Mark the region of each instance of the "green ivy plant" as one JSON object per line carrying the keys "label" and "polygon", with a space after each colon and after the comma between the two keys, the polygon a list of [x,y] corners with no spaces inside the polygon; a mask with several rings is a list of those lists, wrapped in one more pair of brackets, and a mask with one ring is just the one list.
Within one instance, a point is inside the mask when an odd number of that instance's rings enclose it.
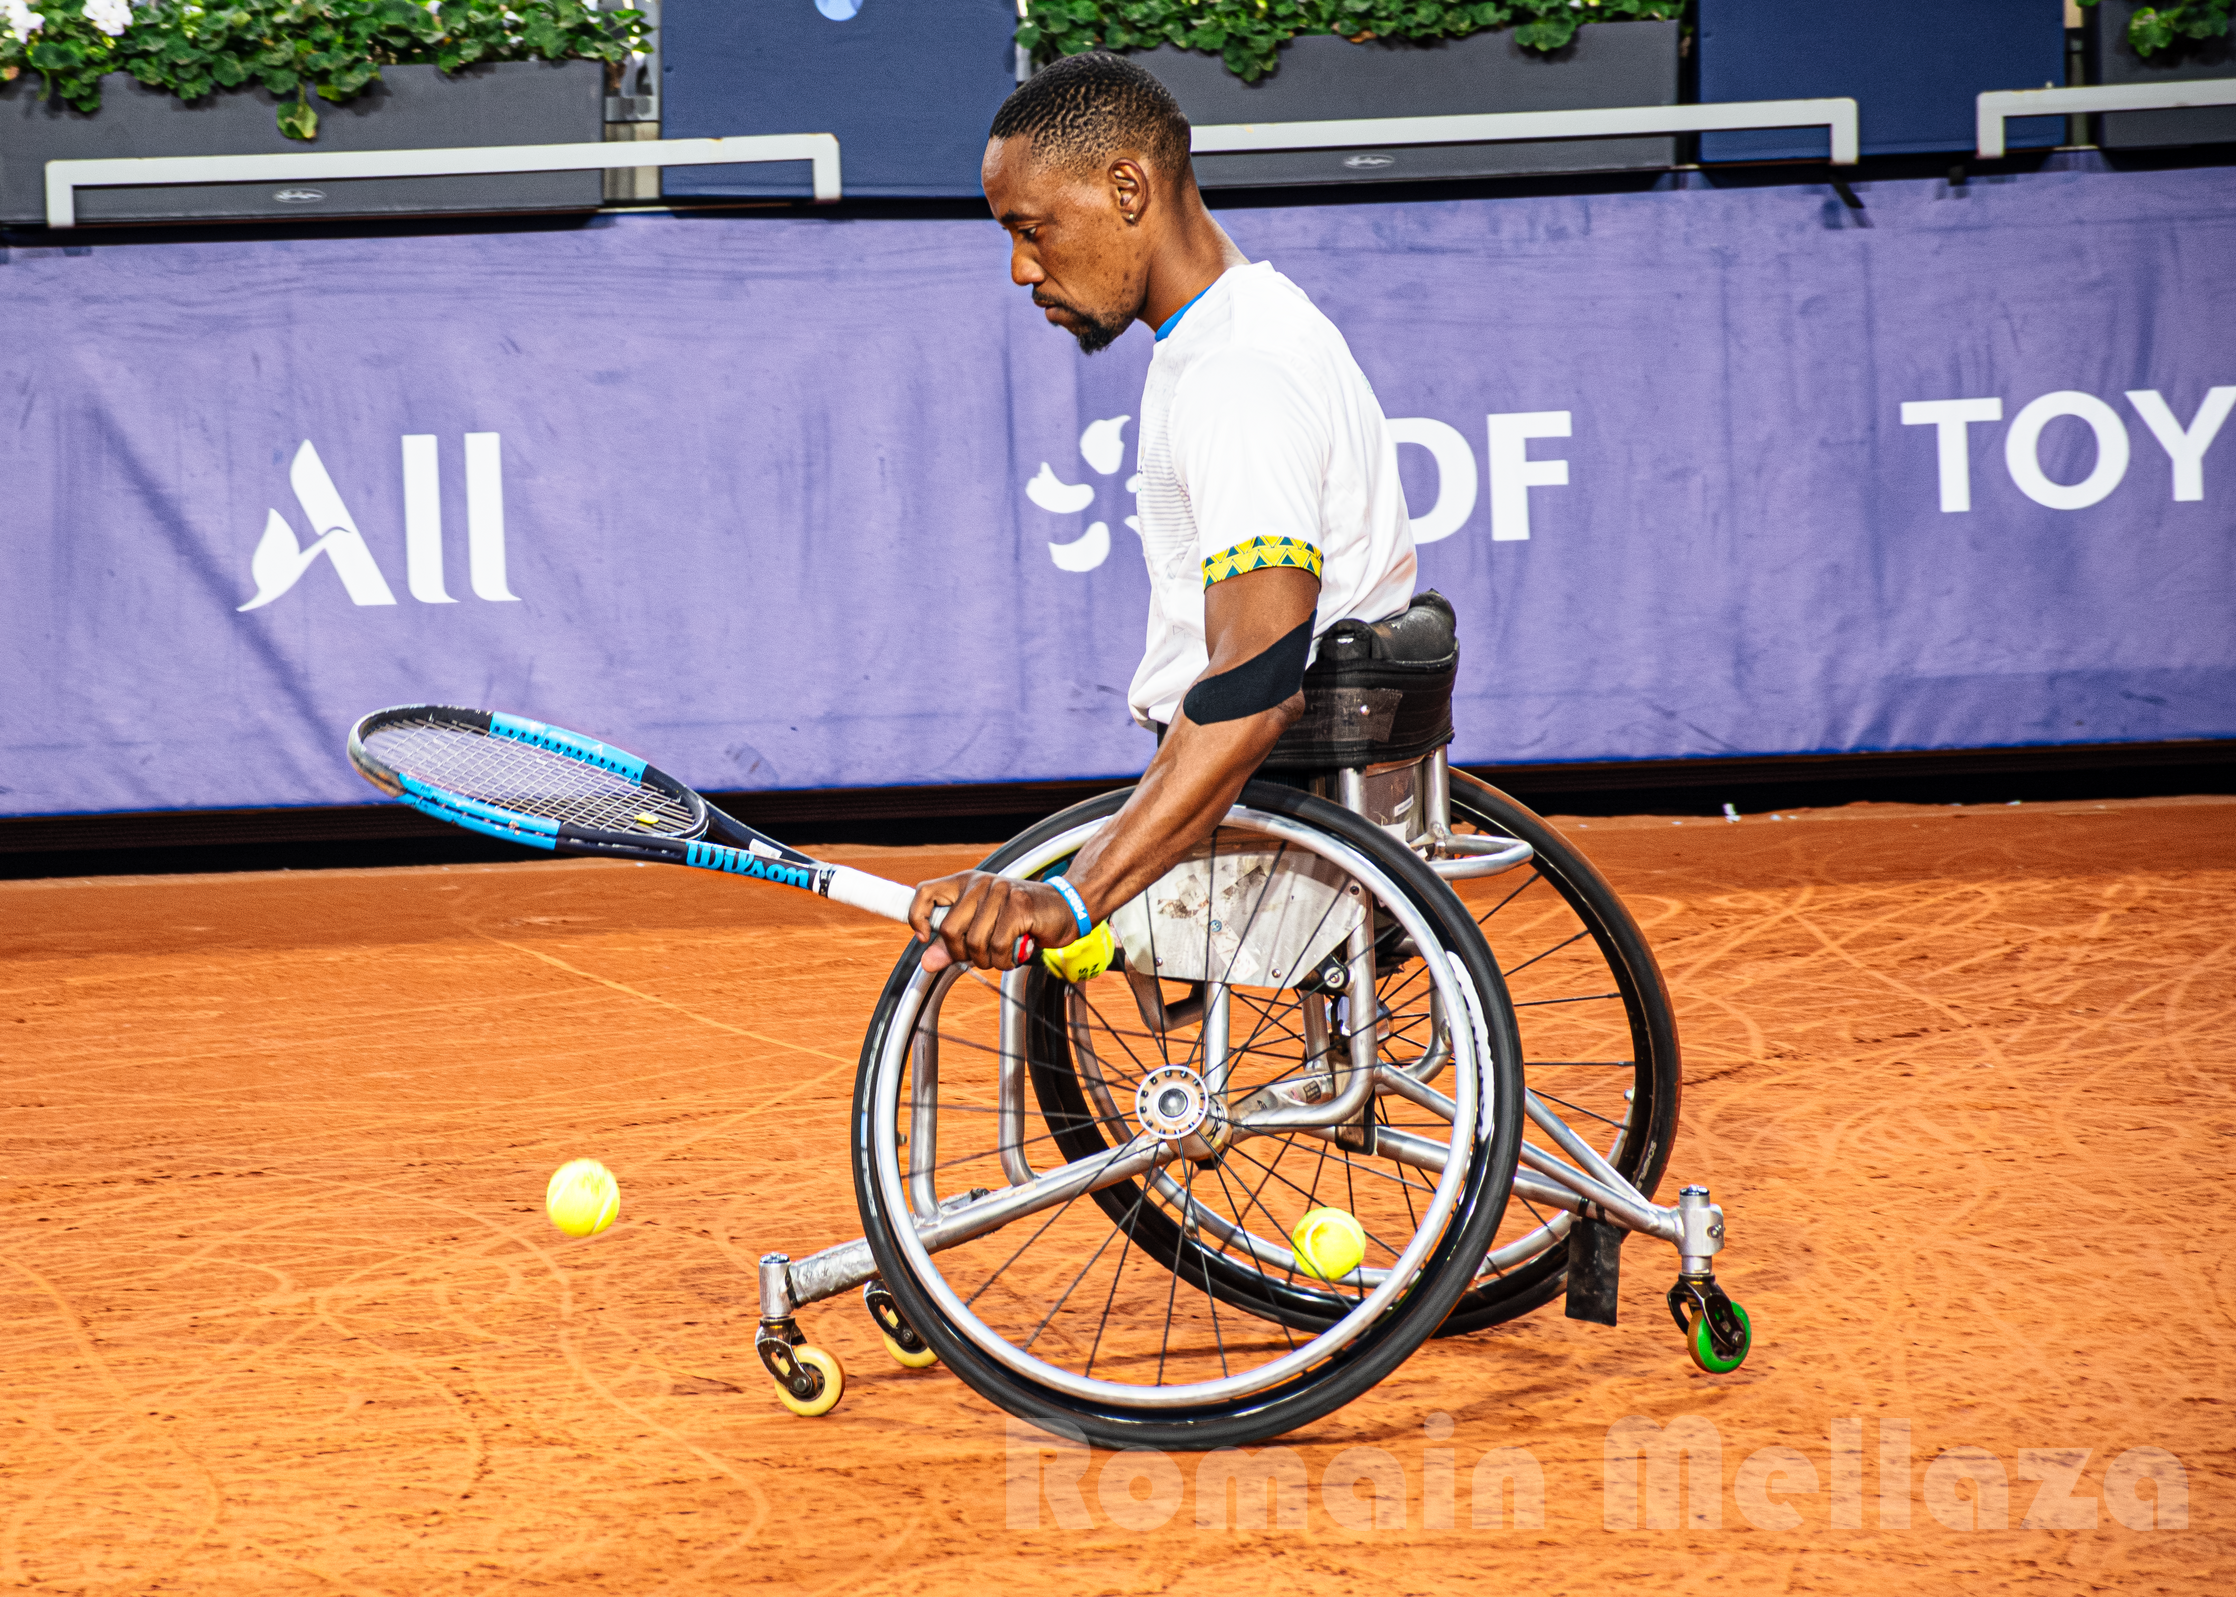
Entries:
{"label": "green ivy plant", "polygon": [[[1675,20],[1684,16],[1685,0],[1030,0],[1016,34],[1017,42],[1043,60],[1094,49],[1147,49],[1166,44],[1220,55],[1229,70],[1249,82],[1277,70],[1279,45],[1299,35],[1335,34],[1360,42],[1373,38],[1420,41],[1462,36],[1489,29],[1514,27],[1518,44],[1543,52],[1566,46],[1585,23],[1624,20]],[[2191,4],[2227,4],[2230,0],[2186,0]]]}
{"label": "green ivy plant", "polygon": [[135,8],[125,0],[0,0],[0,79],[13,79],[26,69],[41,75],[43,91],[88,115],[100,108],[102,75],[119,70],[190,102],[222,89],[258,84],[282,100],[276,119],[286,137],[315,139],[319,118],[310,96],[342,104],[377,80],[384,65],[431,64],[448,73],[479,63],[564,59],[623,60],[646,40],[645,14],[632,10],[598,11],[578,0],[146,0]]}
{"label": "green ivy plant", "polygon": [[[2230,32],[2232,7],[2236,0],[2170,0],[2166,5],[2141,7],[2131,14],[2127,38],[2139,57],[2146,57],[2160,50],[2171,48],[2178,39],[2201,40],[2225,36]],[[2081,5],[2096,5],[2099,0],[2078,0]]]}

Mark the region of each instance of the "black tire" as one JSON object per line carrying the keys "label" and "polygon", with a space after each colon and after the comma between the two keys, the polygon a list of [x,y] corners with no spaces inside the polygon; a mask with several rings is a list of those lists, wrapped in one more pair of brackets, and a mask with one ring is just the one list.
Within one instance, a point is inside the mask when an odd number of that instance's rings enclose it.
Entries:
{"label": "black tire", "polygon": [[[1312,826],[1371,858],[1438,932],[1481,999],[1489,1041],[1486,1088],[1498,1110],[1489,1133],[1475,1137],[1457,1204],[1416,1276],[1382,1314],[1338,1351],[1266,1390],[1192,1408],[1158,1409],[1111,1404],[1054,1389],[992,1359],[949,1323],[894,1243],[895,1228],[911,1219],[888,1212],[873,1164],[874,1077],[917,967],[922,945],[911,942],[888,981],[864,1046],[852,1121],[856,1189],[866,1235],[884,1281],[909,1321],[951,1369],[989,1402],[1050,1431],[1108,1447],[1196,1450],[1255,1444],[1326,1415],[1374,1386],[1442,1325],[1470,1284],[1509,1199],[1521,1133],[1519,1041],[1497,968],[1465,908],[1419,858],[1355,815],[1292,787],[1253,781],[1242,794],[1242,804]],[[1190,1286],[1267,1317],[1326,1323],[1309,1293],[1269,1296],[1227,1270],[1190,1271],[1218,1255],[1180,1237],[1168,1221],[1163,1230],[1136,1223],[1129,1234]],[[1005,868],[1071,827],[1115,813],[1128,793],[1103,795],[1041,823],[988,857],[986,868]],[[1081,1129],[1073,1104],[1050,1091],[1055,1055],[1032,1049],[1035,1086],[1058,1143]],[[1045,1016],[1053,980],[1039,973],[1030,979],[1029,1013]],[[1127,1217],[1104,1205],[1116,1228],[1127,1227]]]}
{"label": "black tire", "polygon": [[[1631,1044],[1630,1124],[1638,1134],[1625,1133],[1609,1161],[1645,1194],[1652,1196],[1666,1168],[1679,1116],[1682,1070],[1676,1025],[1666,986],[1641,930],[1612,889],[1570,841],[1527,807],[1493,786],[1455,770],[1449,779],[1453,825],[1527,841],[1536,852],[1533,871],[1567,906],[1605,975],[1605,1003],[1620,1002]],[[1538,1257],[1465,1293],[1439,1334],[1462,1334],[1530,1312],[1566,1292],[1567,1245],[1558,1242]],[[1577,983],[1574,962],[1562,978],[1563,991],[1540,997],[1532,982],[1548,934],[1524,943],[1501,935],[1499,916],[1513,912],[1518,884],[1510,875],[1488,879],[1496,908],[1478,921],[1500,962],[1518,1015],[1528,1015],[1536,1005],[1574,1003],[1565,989]],[[1524,1078],[1530,1080],[1532,1058],[1525,1024]]]}

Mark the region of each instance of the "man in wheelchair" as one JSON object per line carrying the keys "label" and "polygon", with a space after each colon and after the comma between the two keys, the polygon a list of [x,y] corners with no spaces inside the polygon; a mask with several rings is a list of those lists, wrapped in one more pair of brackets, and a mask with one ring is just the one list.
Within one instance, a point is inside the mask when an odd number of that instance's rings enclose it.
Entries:
{"label": "man in wheelchair", "polygon": [[[792,1311],[859,1286],[896,1359],[913,1368],[938,1358],[991,1403],[1060,1435],[1118,1449],[1250,1447],[1350,1402],[1432,1335],[1464,1335],[1565,1297],[1571,1318],[1614,1323],[1622,1238],[1639,1232],[1676,1247],[1680,1273],[1665,1302],[1702,1371],[1737,1369],[1752,1333],[1712,1273],[1724,1220],[1703,1186],[1653,1202],[1676,1128],[1681,1071],[1668,995],[1635,920],[1555,827],[1445,759],[1458,654],[1450,605],[1415,590],[1416,560],[1389,424],[1340,334],[1292,282],[1243,256],[1206,210],[1189,166],[1189,128],[1170,95],[1137,65],[1092,53],[1055,62],[1017,90],[995,119],[981,174],[992,209],[1010,236],[1012,279],[1090,354],[1140,320],[1156,337],[1139,411],[1139,525],[1152,586],[1146,650],[1128,693],[1133,716],[1161,739],[1142,781],[1040,820],[974,870],[920,884],[910,908],[921,966],[893,972],[866,1037],[851,1126],[864,1237],[801,1260],[763,1258],[761,1356],[796,1412],[824,1412],[841,1390],[836,1359],[806,1347]],[[1015,969],[1022,940],[1062,950],[1109,920],[1124,966]],[[1332,1261],[1312,1241],[1331,1225],[1358,1244]],[[1464,901],[1453,885],[1513,871],[1494,891]]]}
{"label": "man in wheelchair", "polygon": [[[1139,529],[1152,587],[1145,654],[1128,691],[1134,719],[1159,733],[1158,750],[1124,809],[1079,853],[1065,875],[1042,883],[971,871],[922,883],[911,911],[927,971],[961,961],[982,969],[1009,969],[1021,938],[1055,949],[1084,936],[1207,837],[1287,733],[1297,754],[1330,753],[1350,728],[1301,725],[1307,669],[1340,627],[1351,651],[1451,660],[1451,609],[1435,594],[1414,605],[1416,557],[1392,439],[1377,398],[1336,327],[1271,263],[1249,261],[1207,211],[1191,170],[1189,125],[1170,93],[1140,66],[1098,52],[1058,60],[1017,89],[995,118],[981,173],[991,208],[1011,238],[1011,278],[1091,355],[1141,321],[1156,339],[1139,413]],[[1428,706],[1437,745],[1449,736],[1450,665],[1443,666],[1440,706]],[[929,917],[949,905],[935,937]]]}

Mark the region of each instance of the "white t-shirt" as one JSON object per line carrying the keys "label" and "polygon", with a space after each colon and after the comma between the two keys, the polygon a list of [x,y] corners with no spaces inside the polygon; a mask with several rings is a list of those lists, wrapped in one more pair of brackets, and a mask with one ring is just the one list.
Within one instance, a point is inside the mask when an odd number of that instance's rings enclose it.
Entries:
{"label": "white t-shirt", "polygon": [[1338,330],[1291,281],[1263,262],[1232,268],[1159,331],[1142,403],[1138,515],[1152,589],[1144,658],[1132,681],[1128,700],[1138,722],[1171,724],[1188,689],[1208,666],[1204,598],[1211,579],[1268,564],[1318,565],[1322,584],[1313,629],[1315,641],[1341,619],[1380,620],[1403,611],[1413,598],[1417,562],[1393,441],[1375,394]]}

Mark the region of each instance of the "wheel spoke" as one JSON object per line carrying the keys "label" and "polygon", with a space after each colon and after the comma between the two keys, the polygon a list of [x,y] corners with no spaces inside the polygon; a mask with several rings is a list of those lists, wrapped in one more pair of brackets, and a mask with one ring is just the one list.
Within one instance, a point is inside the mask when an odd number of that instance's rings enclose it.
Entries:
{"label": "wheel spoke", "polygon": [[1091,1376],[1125,1266],[1132,1239],[1133,1227],[1147,1199],[1149,1186],[1143,1183],[1121,1227],[1126,1236],[1096,1332],[1086,1360],[1083,1373]]}
{"label": "wheel spoke", "polygon": [[[1072,1126],[1022,1139],[1012,1146],[1020,1149],[1058,1138],[1079,1125],[1130,1124],[1123,1116],[1088,1117]],[[996,1157],[1002,1152],[1002,1146],[998,1146],[954,1159],[941,1161],[933,1166],[933,1170],[946,1170]]]}
{"label": "wheel spoke", "polygon": [[1618,1121],[1558,1097],[1540,1087],[1531,1089],[1539,1098],[1558,1105],[1573,1112],[1598,1121],[1617,1130],[1625,1129],[1623,1122]]}
{"label": "wheel spoke", "polygon": [[[1118,1037],[1127,1057],[1138,1067],[1138,1073],[1128,1078],[1137,1083],[1158,1067],[1144,1063],[1125,1040],[1125,1034],[1112,1027],[1093,1000],[1087,996],[1084,987],[1073,988],[1094,1019],[1100,1024],[1105,1032]],[[1157,1034],[1160,1056],[1169,1064],[1163,1034]],[[1098,1063],[1103,1063],[1099,1051],[1096,1056]],[[1069,1038],[1063,1040],[1068,1044]],[[1127,1074],[1120,1070],[1122,1076]]]}
{"label": "wheel spoke", "polygon": [[[1091,1188],[1092,1183],[1088,1183],[1072,1194],[1053,1210],[1032,1235],[965,1300],[966,1306],[971,1305],[1053,1225]],[[1106,1171],[1126,1150],[1126,1144],[1112,1150],[1103,1167]]]}
{"label": "wheel spoke", "polygon": [[1546,879],[1541,869],[1533,868],[1530,874],[1503,899],[1483,915],[1475,918],[1478,928],[1483,926],[1522,893],[1537,882]]}
{"label": "wheel spoke", "polygon": [[1062,1309],[1074,1292],[1106,1250],[1110,1241],[1120,1236],[1123,1230],[1122,1226],[1113,1224],[1110,1230],[1048,1312],[1021,1345],[1029,1349]]}
{"label": "wheel spoke", "polygon": [[1545,959],[1590,935],[1589,928],[1585,928],[1538,954],[1502,972],[1503,976],[1509,979]]}
{"label": "wheel spoke", "polygon": [[[1223,1335],[1219,1323],[1217,1307],[1217,1295],[1212,1288],[1209,1251],[1201,1247],[1200,1232],[1196,1250],[1203,1269],[1203,1286],[1217,1348],[1222,1380],[1230,1374]],[[1188,1213],[1192,1215],[1194,1202],[1192,1189],[1196,1171],[1195,1163],[1190,1160],[1183,1190]],[[1187,1237],[1188,1229],[1184,1226],[1182,1236]]]}
{"label": "wheel spoke", "polygon": [[[1320,1207],[1317,1197],[1316,1192],[1306,1192],[1304,1188],[1299,1187],[1293,1182],[1275,1172],[1273,1178],[1285,1185],[1307,1197],[1311,1207]],[[1388,1243],[1384,1241],[1362,1225],[1362,1231],[1365,1231],[1368,1238],[1391,1253],[1394,1257],[1401,1253],[1401,1249],[1390,1248]],[[1245,1150],[1238,1147],[1231,1150],[1252,1163],[1258,1165],[1262,1168],[1272,1169],[1262,1161],[1257,1159]],[[1348,1166],[1349,1160],[1341,1161]],[[1317,1184],[1317,1176],[1315,1182],[1315,1189]],[[1382,1172],[1373,1172],[1380,1175]]]}
{"label": "wheel spoke", "polygon": [[[1272,1168],[1267,1166],[1267,1175],[1261,1178],[1256,1188],[1244,1188],[1246,1203],[1242,1206],[1244,1210],[1254,1205],[1265,1218],[1274,1235],[1286,1241],[1278,1221],[1265,1206],[1260,1195],[1265,1185],[1272,1177]],[[1295,1288],[1296,1276],[1293,1250],[1291,1251],[1292,1265],[1285,1273],[1284,1286]],[[1252,1258],[1262,1278],[1266,1280],[1270,1292],[1272,1284],[1270,1277],[1266,1277],[1262,1263],[1253,1253]],[[1287,1320],[1278,1320],[1286,1338],[1289,1334]],[[1220,1173],[1222,1188],[1226,1184],[1223,1168]]]}
{"label": "wheel spoke", "polygon": [[[991,1044],[945,1031],[934,1032],[943,1048],[952,1043],[970,1051],[998,1056],[1003,1052],[997,1044]],[[1130,1073],[1118,1068],[1117,1073],[1128,1080],[1137,1082],[1141,1076],[1147,1074],[1147,1066],[1138,1073]]]}

